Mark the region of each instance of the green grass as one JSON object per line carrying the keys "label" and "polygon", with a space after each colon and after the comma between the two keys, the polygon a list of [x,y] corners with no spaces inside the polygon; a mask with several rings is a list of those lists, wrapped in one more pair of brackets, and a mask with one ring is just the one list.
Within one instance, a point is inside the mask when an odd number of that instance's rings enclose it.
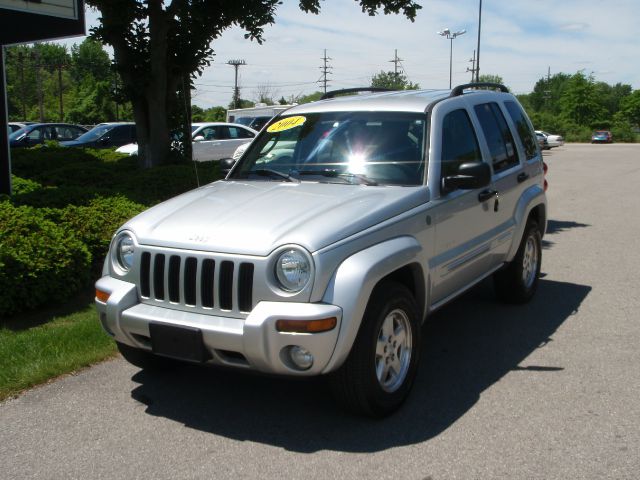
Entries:
{"label": "green grass", "polygon": [[[75,306],[74,312],[41,312],[16,320],[10,320],[0,327],[0,400],[17,394],[26,389],[108,358],[116,354],[115,343],[102,329],[97,318],[95,307],[85,299],[82,306]],[[18,329],[14,325],[21,325]]]}

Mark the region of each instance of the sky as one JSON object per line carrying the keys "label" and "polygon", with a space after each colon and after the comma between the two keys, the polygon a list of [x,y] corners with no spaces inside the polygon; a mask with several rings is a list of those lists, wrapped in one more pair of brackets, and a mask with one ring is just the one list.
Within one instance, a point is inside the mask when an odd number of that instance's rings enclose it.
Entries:
{"label": "sky", "polygon": [[[453,40],[452,85],[470,82],[471,59],[477,46],[479,0],[423,0],[414,23],[399,15],[379,15],[371,17],[363,13],[355,0],[325,0],[320,15],[306,14],[299,10],[297,1],[285,0],[276,13],[275,24],[265,27],[263,45],[244,39],[244,30],[235,27],[227,30],[211,44],[215,54],[212,63],[195,82],[193,103],[204,108],[231,103],[234,84],[234,68],[226,63],[230,60],[243,59],[247,64],[239,68],[239,83],[242,98],[256,100],[259,89],[268,89],[276,98],[307,94],[322,90],[321,80],[324,50],[330,59],[329,89],[368,86],[373,75],[382,71],[393,71],[395,51],[400,59],[399,68],[411,82],[419,84],[421,88],[449,88],[449,59],[451,42],[437,33],[448,27],[452,32],[465,29],[466,33]],[[640,0],[487,0],[483,0],[480,48],[480,74],[500,75],[513,93],[531,93],[536,82],[547,74],[583,72],[611,85],[622,82],[640,90],[640,40],[636,31],[640,21]],[[97,24],[99,13],[88,11],[87,27]],[[74,38],[65,43],[81,42],[82,38]]]}

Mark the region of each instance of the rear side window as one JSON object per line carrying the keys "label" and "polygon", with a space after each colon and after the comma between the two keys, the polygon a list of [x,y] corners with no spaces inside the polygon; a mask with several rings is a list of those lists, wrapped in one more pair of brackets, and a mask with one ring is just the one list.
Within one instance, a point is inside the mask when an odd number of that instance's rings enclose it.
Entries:
{"label": "rear side window", "polygon": [[444,117],[442,129],[441,178],[457,174],[458,168],[461,164],[476,161],[482,161],[482,158],[475,132],[468,115],[465,109],[459,109],[449,113]]}
{"label": "rear side window", "polygon": [[518,135],[524,147],[526,157],[527,161],[533,158],[537,155],[537,144],[533,130],[530,125],[521,106],[515,102],[511,101],[504,102],[504,104],[512,120],[516,127]]}
{"label": "rear side window", "polygon": [[251,131],[243,129],[244,128],[234,127],[228,127],[228,135],[226,138],[234,139],[243,138],[253,138],[253,135]]}
{"label": "rear side window", "polygon": [[490,150],[494,173],[498,173],[517,165],[519,161],[513,137],[505,119],[498,105],[494,102],[481,104],[474,107],[477,116],[479,120]]}

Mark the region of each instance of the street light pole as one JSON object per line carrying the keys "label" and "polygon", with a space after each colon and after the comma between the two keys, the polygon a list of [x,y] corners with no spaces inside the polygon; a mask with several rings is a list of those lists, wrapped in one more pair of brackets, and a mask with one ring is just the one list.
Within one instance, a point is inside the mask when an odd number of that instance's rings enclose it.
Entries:
{"label": "street light pole", "polygon": [[478,29],[477,48],[476,69],[476,82],[479,82],[480,60],[480,48],[481,30],[481,26],[482,4],[482,0],[479,0],[479,12]]}
{"label": "street light pole", "polygon": [[452,58],[453,40],[459,36],[464,34],[467,32],[464,29],[456,32],[451,32],[448,27],[442,31],[436,33],[450,40],[450,69],[449,88],[452,89]]}

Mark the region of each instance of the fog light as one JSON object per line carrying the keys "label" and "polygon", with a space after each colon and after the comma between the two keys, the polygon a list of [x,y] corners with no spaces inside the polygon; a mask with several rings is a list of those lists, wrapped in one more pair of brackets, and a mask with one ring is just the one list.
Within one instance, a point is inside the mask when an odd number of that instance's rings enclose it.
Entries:
{"label": "fog light", "polygon": [[306,370],[310,368],[313,364],[313,355],[309,351],[302,347],[298,346],[292,346],[289,351],[289,355],[291,360],[296,366],[302,370]]}

